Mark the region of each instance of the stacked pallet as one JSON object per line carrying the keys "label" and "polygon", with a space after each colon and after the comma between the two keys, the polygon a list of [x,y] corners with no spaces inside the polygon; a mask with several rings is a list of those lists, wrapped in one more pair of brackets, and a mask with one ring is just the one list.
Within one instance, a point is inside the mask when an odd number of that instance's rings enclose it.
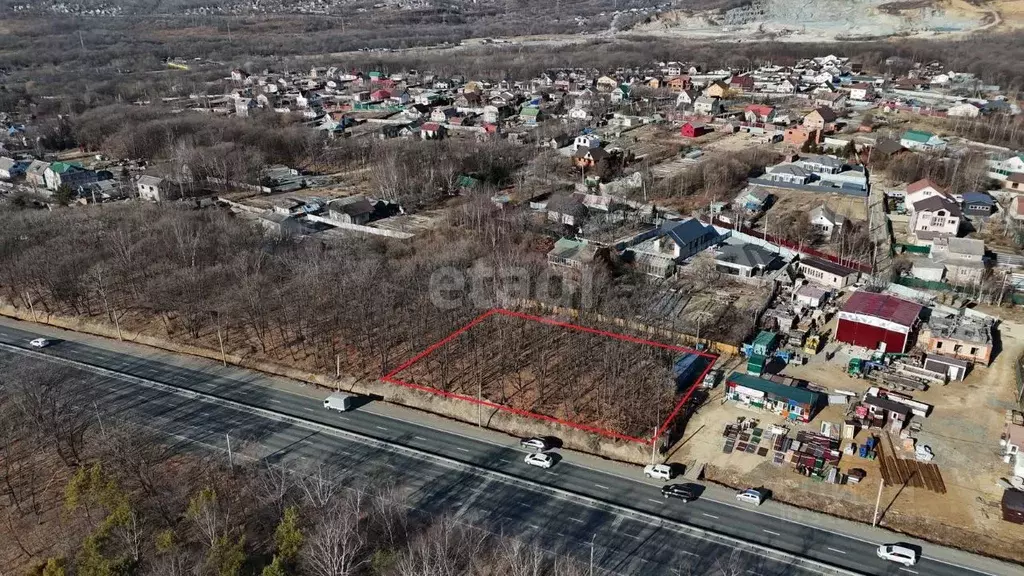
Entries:
{"label": "stacked pallet", "polygon": [[909,459],[900,457],[894,448],[891,437],[887,433],[883,433],[877,448],[882,477],[885,483],[891,485],[901,485],[905,484],[912,487],[925,488],[931,491],[942,494],[947,493],[939,469],[935,464],[919,462],[915,459]]}

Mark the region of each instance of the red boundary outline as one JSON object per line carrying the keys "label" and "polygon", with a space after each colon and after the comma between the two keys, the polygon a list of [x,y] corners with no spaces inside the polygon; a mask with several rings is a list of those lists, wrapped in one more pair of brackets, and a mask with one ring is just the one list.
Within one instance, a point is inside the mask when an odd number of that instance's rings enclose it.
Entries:
{"label": "red boundary outline", "polygon": [[[717,355],[686,347],[662,343],[603,330],[596,329],[551,319],[493,307],[442,339],[429,346],[382,377],[381,381],[449,398],[459,399],[470,403],[527,417],[556,423],[608,437],[648,445],[655,443],[667,429],[717,360]],[[699,356],[713,360],[683,395],[672,411],[661,425],[652,439],[647,440],[596,427],[578,423],[503,405],[469,396],[445,391],[435,388],[404,381],[395,376],[496,313],[502,315],[621,340]]]}

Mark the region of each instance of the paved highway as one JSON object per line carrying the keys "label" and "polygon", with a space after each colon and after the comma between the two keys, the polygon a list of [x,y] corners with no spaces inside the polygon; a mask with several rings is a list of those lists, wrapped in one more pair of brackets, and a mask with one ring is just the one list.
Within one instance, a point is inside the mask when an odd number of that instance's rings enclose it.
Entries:
{"label": "paved highway", "polygon": [[[150,428],[186,442],[224,450],[226,433],[240,444],[245,441],[257,447],[263,457],[294,469],[329,463],[350,476],[391,477],[409,491],[412,506],[429,513],[447,512],[492,532],[517,536],[553,552],[569,552],[587,561],[593,548],[595,566],[611,574],[672,574],[743,573],[769,575],[822,573],[820,569],[767,550],[780,551],[862,574],[975,575],[1018,571],[975,571],[929,558],[927,545],[921,561],[911,569],[881,561],[873,553],[878,544],[779,518],[726,500],[716,501],[707,496],[688,504],[660,498],[659,484],[612,474],[575,463],[571,453],[549,470],[534,469],[521,462],[524,454],[512,439],[501,445],[359,410],[342,414],[324,410],[319,400],[258,384],[260,374],[238,369],[215,374],[66,339],[40,351],[54,360],[66,359],[117,372],[100,379],[91,390],[104,412],[122,414]],[[407,450],[382,450],[379,446],[313,425],[284,421],[257,410],[143,385],[134,378],[140,378],[375,438],[388,444],[442,456],[441,460]],[[39,334],[0,325],[0,342],[27,349],[27,342]],[[730,536],[758,546],[739,546]],[[728,538],[722,538],[687,526],[710,530]],[[31,362],[46,362],[41,358],[23,358]],[[22,354],[5,348],[1,354]]]}

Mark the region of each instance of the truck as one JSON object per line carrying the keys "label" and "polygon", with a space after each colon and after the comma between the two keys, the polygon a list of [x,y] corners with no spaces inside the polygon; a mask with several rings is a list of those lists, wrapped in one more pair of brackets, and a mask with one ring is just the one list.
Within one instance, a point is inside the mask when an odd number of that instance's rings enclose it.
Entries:
{"label": "truck", "polygon": [[341,392],[334,392],[327,397],[324,401],[324,407],[328,409],[336,410],[342,412],[351,410],[353,408],[355,396]]}

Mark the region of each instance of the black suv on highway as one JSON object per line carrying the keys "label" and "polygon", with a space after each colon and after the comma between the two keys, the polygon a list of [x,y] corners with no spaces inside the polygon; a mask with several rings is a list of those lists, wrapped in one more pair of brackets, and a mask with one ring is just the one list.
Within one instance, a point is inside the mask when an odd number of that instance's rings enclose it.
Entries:
{"label": "black suv on highway", "polygon": [[665,498],[676,498],[688,502],[695,500],[696,496],[689,488],[681,484],[670,484],[662,487],[662,493]]}

